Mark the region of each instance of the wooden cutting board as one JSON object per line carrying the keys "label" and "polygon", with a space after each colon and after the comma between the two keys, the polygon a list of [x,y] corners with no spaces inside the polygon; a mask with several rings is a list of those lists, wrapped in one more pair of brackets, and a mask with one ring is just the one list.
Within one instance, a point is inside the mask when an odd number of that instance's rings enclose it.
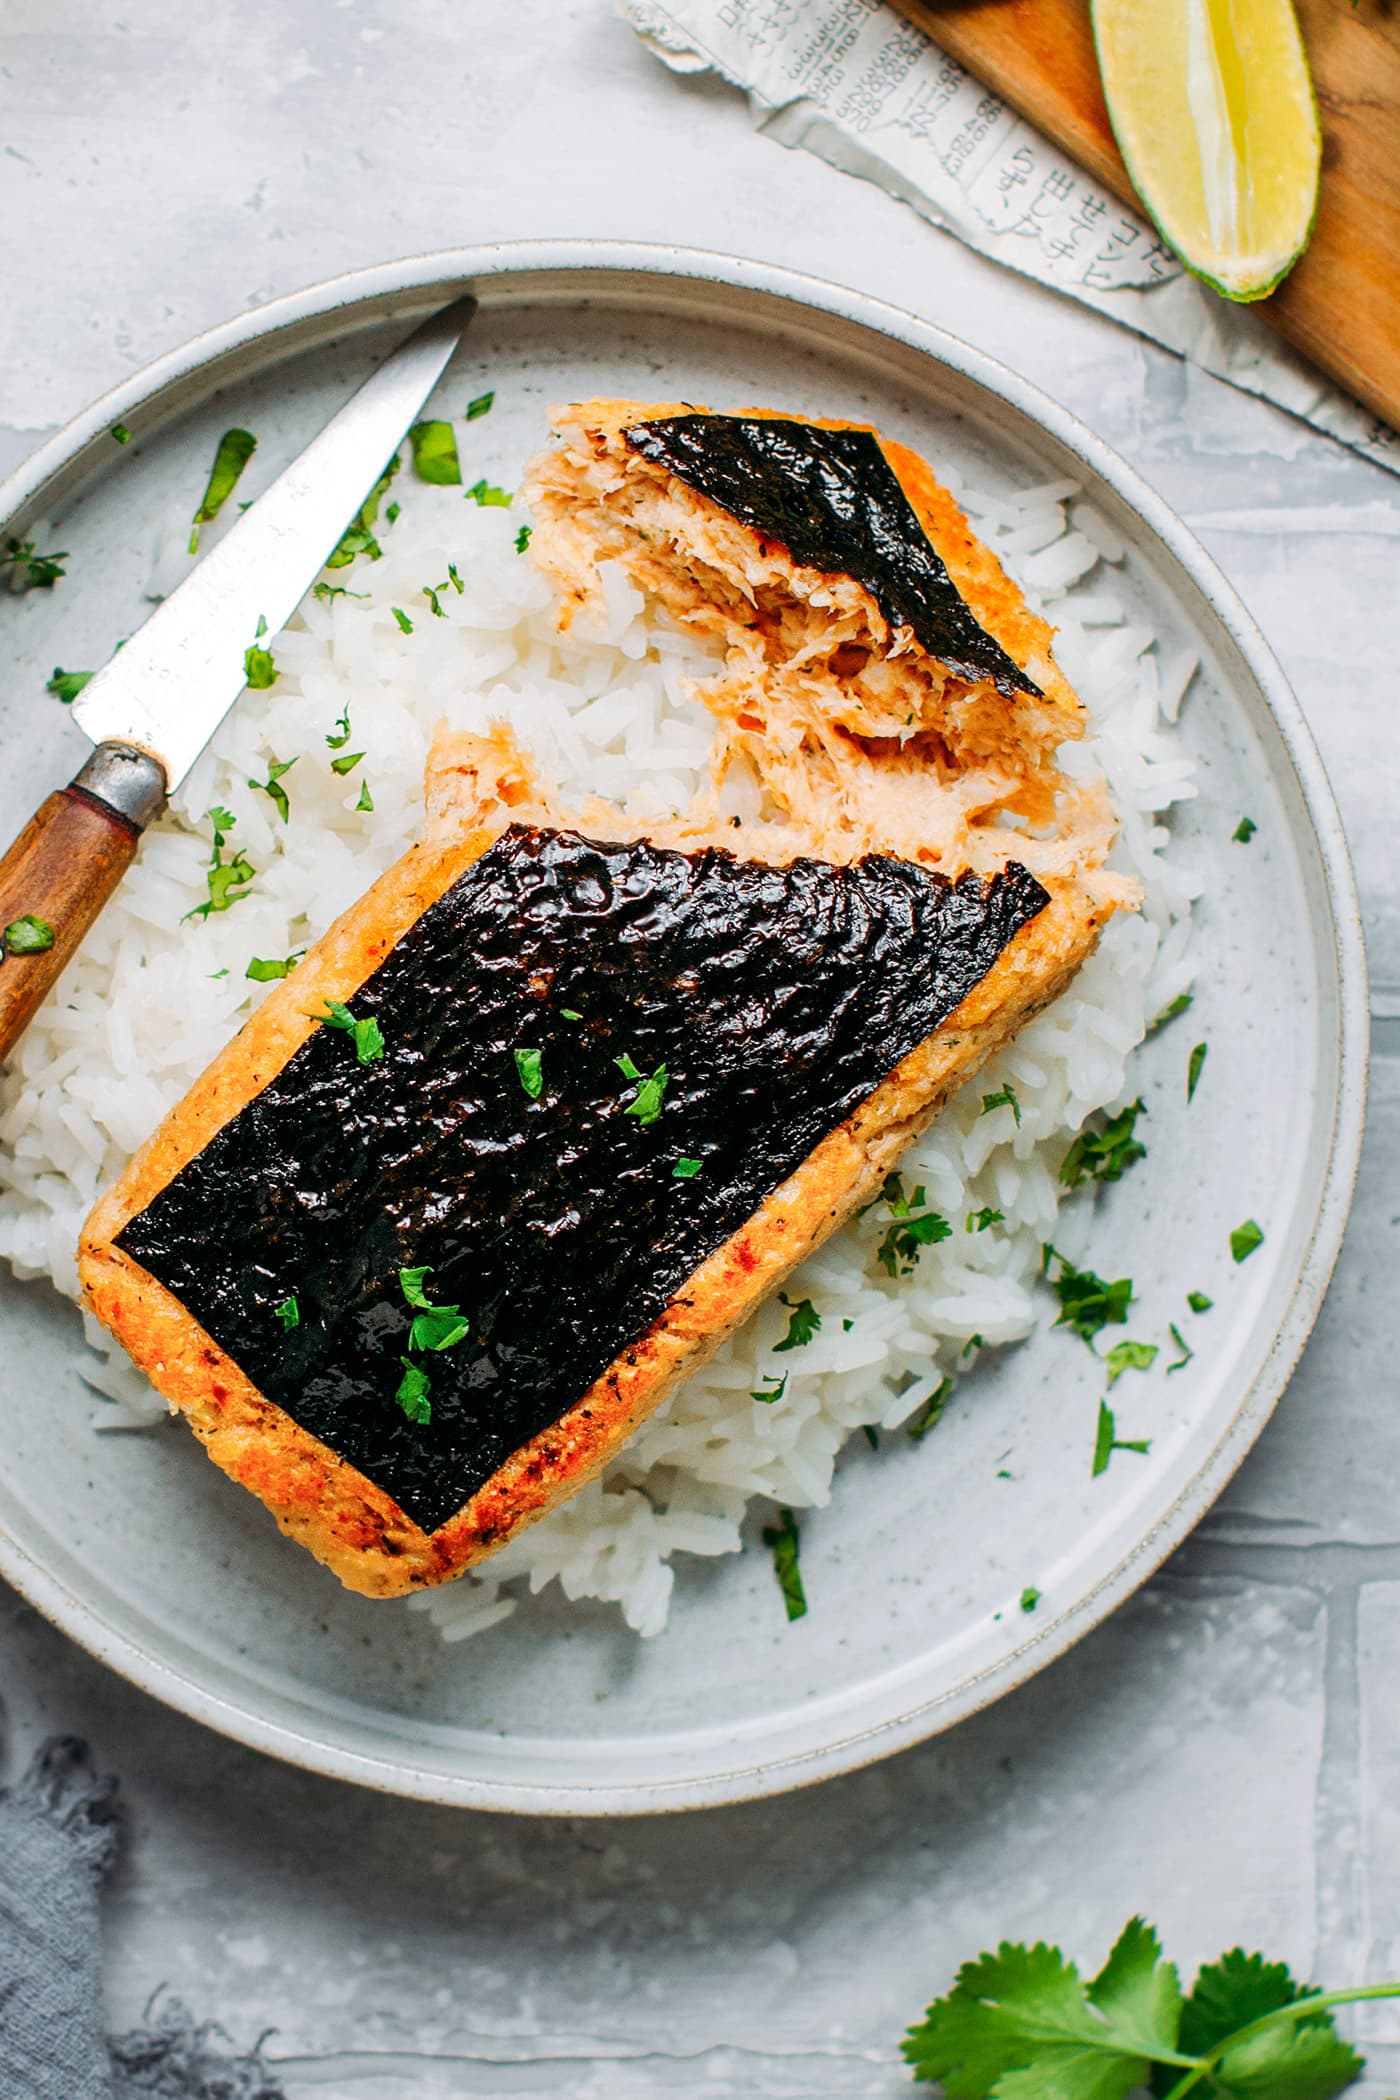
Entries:
{"label": "wooden cutting board", "polygon": [[[1384,0],[1296,0],[1317,90],[1325,137],[1318,219],[1308,251],[1278,290],[1252,308],[1383,420],[1400,430],[1400,11]],[[1099,82],[1087,0],[895,0],[905,14],[1121,199],[1138,202],[1113,138]]]}

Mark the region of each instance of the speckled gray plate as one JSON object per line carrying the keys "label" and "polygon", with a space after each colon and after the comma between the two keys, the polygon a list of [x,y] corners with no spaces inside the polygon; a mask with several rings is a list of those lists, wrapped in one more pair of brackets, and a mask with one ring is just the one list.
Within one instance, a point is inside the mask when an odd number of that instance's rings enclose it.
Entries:
{"label": "speckled gray plate", "polygon": [[[863,417],[994,487],[1073,474],[1128,541],[1120,588],[1173,649],[1189,643],[1204,662],[1183,717],[1204,784],[1178,828],[1205,881],[1196,1008],[1142,1053],[1151,1157],[1104,1198],[1094,1238],[1137,1283],[1143,1330],[1160,1334],[1194,1287],[1215,1298],[1186,1372],[1135,1382],[1131,1420],[1153,1451],[1089,1478],[1101,1370],[1075,1341],[1046,1332],[970,1377],[934,1438],[848,1454],[830,1507],[802,1527],[809,1616],[787,1626],[764,1552],[682,1566],[668,1633],[641,1644],[610,1610],[541,1599],[464,1647],[444,1648],[422,1616],[346,1595],[215,1470],[177,1423],[142,1437],[95,1434],[76,1315],[43,1285],[0,1285],[0,1568],[27,1597],[92,1651],[164,1700],[246,1742],[326,1772],[435,1800],[555,1814],[670,1809],[771,1793],[858,1765],[943,1729],[1049,1664],[1133,1590],[1204,1513],[1266,1421],[1310,1331],[1340,1242],[1360,1142],[1365,1044],[1362,942],[1343,834],[1313,742],[1274,661],[1234,594],[1177,519],[1119,458],[1034,388],[936,329],[853,293],[727,257],[568,243],[438,254],[347,277],[239,318],[150,367],[68,426],[0,491],[0,534],[36,530],[72,551],[65,584],[5,601],[0,829],[7,838],[81,754],[77,735],[42,688],[52,665],[98,662],[140,618],[159,524],[188,515],[218,431],[237,421],[258,431],[263,477],[301,445],[405,324],[471,284],[483,306],[444,396],[495,387],[497,408],[472,434],[484,471],[512,472],[541,437],[546,403],[594,392],[752,402]],[[1268,1229],[1247,1265],[1230,1263],[1227,1231],[1249,1214]],[[1187,1115],[1182,1069],[1194,1039],[1210,1040],[1207,1077]],[[1260,827],[1247,851],[1229,840],[1243,811]],[[1025,1584],[1044,1593],[1033,1618],[1015,1607]],[[122,449],[106,433],[121,419],[136,437]]]}

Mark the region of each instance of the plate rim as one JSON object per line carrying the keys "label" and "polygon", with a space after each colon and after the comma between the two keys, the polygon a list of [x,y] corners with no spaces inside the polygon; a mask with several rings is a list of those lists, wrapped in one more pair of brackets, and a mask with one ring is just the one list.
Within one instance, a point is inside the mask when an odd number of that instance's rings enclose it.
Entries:
{"label": "plate rim", "polygon": [[1,1530],[0,1574],[47,1619],[108,1667],[183,1714],[245,1745],[318,1773],[410,1798],[495,1811],[578,1816],[667,1812],[765,1798],[857,1769],[944,1730],[1027,1682],[1097,1626],[1150,1576],[1210,1508],[1272,1415],[1312,1330],[1339,1253],[1359,1162],[1365,1111],[1369,1016],[1363,928],[1354,873],[1336,800],[1304,713],[1262,632],[1217,564],[1164,499],[1114,448],[1032,382],[933,323],[858,290],[778,265],[676,245],[573,239],[493,243],[421,253],[335,275],[201,331],[110,389],[60,428],[0,483],[0,529],[14,529],[85,478],[113,424],[157,408],[150,430],[206,397],[212,369],[259,344],[341,312],[370,324],[383,300],[409,303],[452,284],[570,272],[604,292],[606,275],[764,294],[897,343],[1012,408],[1079,458],[1136,516],[1198,591],[1230,640],[1282,739],[1310,828],[1336,944],[1336,1098],[1320,1193],[1291,1295],[1266,1357],[1235,1413],[1170,1505],[1143,1536],[1062,1614],[974,1677],[820,1745],[695,1776],[583,1786],[468,1777],[326,1740],[240,1705],[129,1636]]}

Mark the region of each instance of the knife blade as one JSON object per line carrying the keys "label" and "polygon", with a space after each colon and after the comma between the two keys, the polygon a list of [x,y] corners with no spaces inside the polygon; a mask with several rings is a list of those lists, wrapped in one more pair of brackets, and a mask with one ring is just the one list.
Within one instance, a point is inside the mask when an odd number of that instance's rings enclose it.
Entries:
{"label": "knife blade", "polygon": [[441,377],[477,307],[468,295],[424,322],[380,366],[79,695],[72,715],[97,748],[69,785],[51,794],[0,863],[0,1059],[7,1054],[132,862],[141,831],[187,774],[245,686],[244,654],[261,632],[276,633],[298,605]]}

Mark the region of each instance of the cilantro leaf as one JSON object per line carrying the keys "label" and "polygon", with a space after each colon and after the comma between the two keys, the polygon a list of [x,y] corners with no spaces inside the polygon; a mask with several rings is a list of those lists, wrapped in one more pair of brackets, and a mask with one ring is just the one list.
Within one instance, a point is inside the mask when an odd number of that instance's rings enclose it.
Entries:
{"label": "cilantro leaf", "polygon": [[645,1126],[658,1118],[669,1076],[664,1062],[659,1064],[650,1076],[643,1076],[628,1053],[613,1060],[627,1079],[634,1082],[634,1096],[623,1112],[634,1116]]}
{"label": "cilantro leaf", "polygon": [[787,1617],[790,1622],[803,1617],[808,1610],[799,1564],[800,1536],[792,1510],[784,1508],[780,1511],[781,1523],[778,1527],[765,1527],[762,1533],[763,1542],[772,1552],[775,1571],[783,1597]]}
{"label": "cilantro leaf", "polygon": [[364,1066],[377,1061],[384,1056],[385,1042],[377,1018],[356,1019],[343,1002],[327,999],[327,1013],[310,1017],[330,1027],[348,1032],[352,1037],[358,1062]]}
{"label": "cilantro leaf", "polygon": [[903,2050],[918,2079],[941,2084],[947,2100],[1069,2100],[1123,2100],[1147,2078],[1152,2058],[1171,2052],[1178,1997],[1175,1972],[1161,1960],[1155,1934],[1136,1919],[1125,1930],[1099,1977],[1088,1986],[1056,1947],[1002,1943],[999,1949],[963,1966],[952,1991],[929,2007],[925,2020],[907,2034]]}
{"label": "cilantro leaf", "polygon": [[407,1305],[417,1309],[429,1309],[430,1305],[423,1288],[424,1280],[431,1271],[431,1264],[418,1267],[400,1267],[398,1273],[401,1290]]}
{"label": "cilantro leaf", "polygon": [[907,1433],[912,1442],[920,1443],[940,1421],[954,1388],[952,1378],[945,1376],[936,1388],[915,1419],[907,1425]]}
{"label": "cilantro leaf", "polygon": [[1105,1401],[1100,1402],[1091,1474],[1096,1479],[1108,1469],[1113,1452],[1121,1450],[1146,1455],[1150,1452],[1150,1440],[1121,1440],[1117,1437],[1115,1415]]}
{"label": "cilantro leaf", "polygon": [[467,490],[467,497],[481,507],[509,507],[513,499],[510,493],[482,478]]}
{"label": "cilantro leaf", "polygon": [[515,551],[519,554],[523,554],[529,546],[532,535],[532,527],[527,524],[522,526],[518,529],[515,539]]}
{"label": "cilantro leaf", "polygon": [[780,1303],[789,1311],[789,1323],[785,1338],[775,1345],[774,1353],[782,1353],[808,1345],[820,1328],[823,1321],[809,1298],[793,1302],[783,1293],[779,1293]]}
{"label": "cilantro leaf", "polygon": [[291,973],[304,951],[300,950],[283,959],[251,958],[245,972],[245,977],[255,982],[268,982],[283,979]]}
{"label": "cilantro leaf", "polygon": [[[1212,2068],[1213,2090],[1231,2100],[1328,2100],[1358,2077],[1365,2066],[1359,2056],[1337,2035],[1330,2013],[1300,2014],[1287,2021],[1272,2022],[1251,2035],[1246,2030],[1317,1995],[1313,1988],[1296,1983],[1286,1966],[1236,1948],[1201,1968],[1182,2011],[1179,2047],[1194,2058],[1220,2054]],[[1153,2092],[1169,2093],[1173,2076],[1162,2066],[1154,2077]]]}
{"label": "cilantro leaf", "polygon": [[193,515],[188,551],[192,556],[198,552],[200,527],[215,520],[232,493],[257,446],[257,439],[246,430],[234,428],[225,432],[219,441],[202,500]]}
{"label": "cilantro leaf", "polygon": [[1242,1263],[1263,1243],[1265,1236],[1258,1224],[1251,1217],[1230,1233],[1229,1242],[1232,1258],[1236,1264]]}
{"label": "cilantro leaf", "polygon": [[1036,1587],[1026,1586],[1021,1593],[1019,1601],[1020,1610],[1027,1615],[1033,1613],[1041,1599],[1042,1593]]}
{"label": "cilantro leaf", "polygon": [[400,1357],[405,1372],[395,1395],[396,1401],[409,1420],[417,1424],[426,1425],[432,1421],[429,1374],[406,1357]]}
{"label": "cilantro leaf", "polygon": [[1233,842],[1248,843],[1256,833],[1258,826],[1250,817],[1244,816],[1239,822],[1231,836]]}
{"label": "cilantro leaf", "polygon": [[1198,1042],[1191,1050],[1188,1062],[1186,1098],[1188,1103],[1192,1100],[1200,1079],[1208,1051],[1208,1043]]}
{"label": "cilantro leaf", "polygon": [[1004,1213],[999,1210],[984,1206],[979,1210],[968,1215],[966,1230],[970,1233],[974,1231],[980,1233],[987,1230],[995,1224],[1004,1221]]}
{"label": "cilantro leaf", "polygon": [[1194,1002],[1193,995],[1189,992],[1183,992],[1175,997],[1149,1025],[1148,1033],[1154,1032],[1190,1009]]}
{"label": "cilantro leaf", "polygon": [[493,405],[495,397],[494,389],[474,398],[468,403],[465,413],[465,419],[469,422],[478,419],[488,413]]}
{"label": "cilantro leaf", "polygon": [[222,852],[228,836],[236,823],[232,813],[219,806],[206,812],[213,831],[213,854],[206,873],[208,899],[183,916],[187,919],[193,917],[207,918],[213,911],[225,911],[247,894],[257,872],[242,849],[236,849],[226,862]]}
{"label": "cilantro leaf", "polygon": [[436,485],[461,485],[461,474],[455,435],[451,423],[439,418],[417,422],[409,432],[414,470],[424,482]]}
{"label": "cilantro leaf", "polygon": [[542,1054],[538,1048],[517,1048],[514,1052],[514,1061],[520,1084],[527,1096],[535,1100],[539,1099],[543,1091]]}
{"label": "cilantro leaf", "polygon": [[354,807],[356,812],[373,812],[375,804],[367,780],[362,780],[359,797]]}
{"label": "cilantro leaf", "polygon": [[1167,1376],[1184,1368],[1193,1358],[1194,1352],[1187,1343],[1175,1323],[1169,1323],[1169,1332],[1176,1347],[1181,1352],[1177,1359],[1166,1367]]}
{"label": "cilantro leaf", "polygon": [[64,704],[71,704],[95,674],[88,672],[67,672],[56,666],[51,677],[46,684],[46,691],[54,696]]}
{"label": "cilantro leaf", "polygon": [[367,592],[355,592],[343,586],[327,584],[324,580],[319,580],[312,587],[314,598],[326,604],[335,598],[344,596],[359,599],[367,599],[371,594]]}
{"label": "cilantro leaf", "polygon": [[297,1295],[291,1294],[273,1309],[274,1317],[278,1319],[286,1331],[290,1331],[300,1326],[300,1313]]}
{"label": "cilantro leaf", "polygon": [[701,1159],[681,1156],[677,1159],[672,1169],[672,1178],[683,1179],[693,1178],[701,1171],[702,1163]]}
{"label": "cilantro leaf", "polygon": [[50,589],[67,573],[61,564],[69,558],[66,550],[57,550],[47,555],[39,554],[34,541],[9,537],[0,556],[0,571],[9,570],[7,581],[11,589],[19,593],[35,588]]}
{"label": "cilantro leaf", "polygon": [[326,733],[325,740],[327,746],[334,750],[341,750],[348,742],[351,734],[348,703],[337,720],[335,733]]}
{"label": "cilantro leaf", "polygon": [[1011,1083],[1007,1082],[1001,1089],[994,1093],[983,1096],[981,1114],[988,1114],[1003,1106],[1012,1110],[1016,1126],[1021,1127],[1022,1113],[1017,1093]]}
{"label": "cilantro leaf", "polygon": [[1043,1267],[1048,1279],[1050,1260],[1059,1261],[1059,1275],[1049,1280],[1061,1307],[1054,1326],[1066,1326],[1092,1348],[1093,1340],[1108,1324],[1125,1324],[1129,1305],[1133,1302],[1132,1280],[1125,1278],[1108,1282],[1091,1271],[1077,1269],[1046,1242],[1043,1252]]}
{"label": "cilantro leaf", "polygon": [[1193,1290],[1187,1294],[1187,1302],[1190,1309],[1193,1313],[1202,1314],[1212,1309],[1214,1301],[1204,1293],[1198,1290]]}
{"label": "cilantro leaf", "polygon": [[1146,1148],[1134,1135],[1137,1118],[1146,1113],[1143,1101],[1139,1098],[1114,1115],[1105,1119],[1101,1128],[1084,1127],[1075,1138],[1061,1166],[1059,1178],[1064,1186],[1074,1189],[1087,1179],[1103,1183],[1118,1181],[1127,1167],[1146,1156]]}
{"label": "cilantro leaf", "polygon": [[[939,1213],[924,1210],[925,1192],[923,1185],[917,1185],[911,1194],[906,1194],[901,1176],[897,1172],[886,1176],[879,1201],[883,1201],[896,1222],[886,1230],[876,1250],[876,1258],[891,1278],[910,1273],[916,1266],[922,1247],[939,1243],[952,1236],[952,1227]],[[1001,1214],[985,1213],[989,1221]]]}
{"label": "cilantro leaf", "polygon": [[289,821],[290,807],[287,792],[280,784],[283,776],[298,762],[294,757],[291,761],[281,762],[271,758],[269,762],[269,776],[266,782],[260,782],[250,778],[247,783],[250,788],[266,794],[272,801],[284,823]]}
{"label": "cilantro leaf", "polygon": [[772,1404],[783,1398],[789,1374],[785,1373],[780,1376],[776,1374],[764,1374],[764,1383],[772,1389],[765,1391],[754,1391],[750,1393],[751,1400],[761,1404]]}
{"label": "cilantro leaf", "polygon": [[14,955],[37,954],[51,950],[55,943],[56,935],[54,927],[45,919],[33,914],[24,914],[9,922],[0,934],[3,954]]}
{"label": "cilantro leaf", "polygon": [[409,1348],[421,1352],[440,1352],[454,1346],[466,1337],[470,1330],[469,1323],[455,1305],[434,1306],[417,1314],[410,1325]]}
{"label": "cilantro leaf", "polygon": [[270,651],[255,641],[244,652],[244,670],[246,683],[251,690],[268,690],[276,683],[279,675],[274,657]]}
{"label": "cilantro leaf", "polygon": [[111,426],[109,434],[118,444],[125,445],[131,441],[132,434],[130,430],[124,423],[119,422]]}
{"label": "cilantro leaf", "polygon": [[1146,1370],[1151,1368],[1159,1353],[1158,1345],[1128,1340],[1115,1344],[1108,1352],[1105,1361],[1108,1372],[1108,1381],[1110,1388],[1127,1369]]}
{"label": "cilantro leaf", "polygon": [[359,554],[376,561],[381,558],[382,551],[374,534],[380,503],[401,464],[399,455],[396,451],[325,565],[329,569],[337,569],[349,565]]}
{"label": "cilantro leaf", "polygon": [[393,605],[391,612],[401,632],[406,635],[411,635],[414,631],[414,623],[408,614],[401,608]]}
{"label": "cilantro leaf", "polygon": [[331,770],[337,775],[343,777],[349,774],[365,757],[364,750],[351,753],[342,753],[331,761]]}

